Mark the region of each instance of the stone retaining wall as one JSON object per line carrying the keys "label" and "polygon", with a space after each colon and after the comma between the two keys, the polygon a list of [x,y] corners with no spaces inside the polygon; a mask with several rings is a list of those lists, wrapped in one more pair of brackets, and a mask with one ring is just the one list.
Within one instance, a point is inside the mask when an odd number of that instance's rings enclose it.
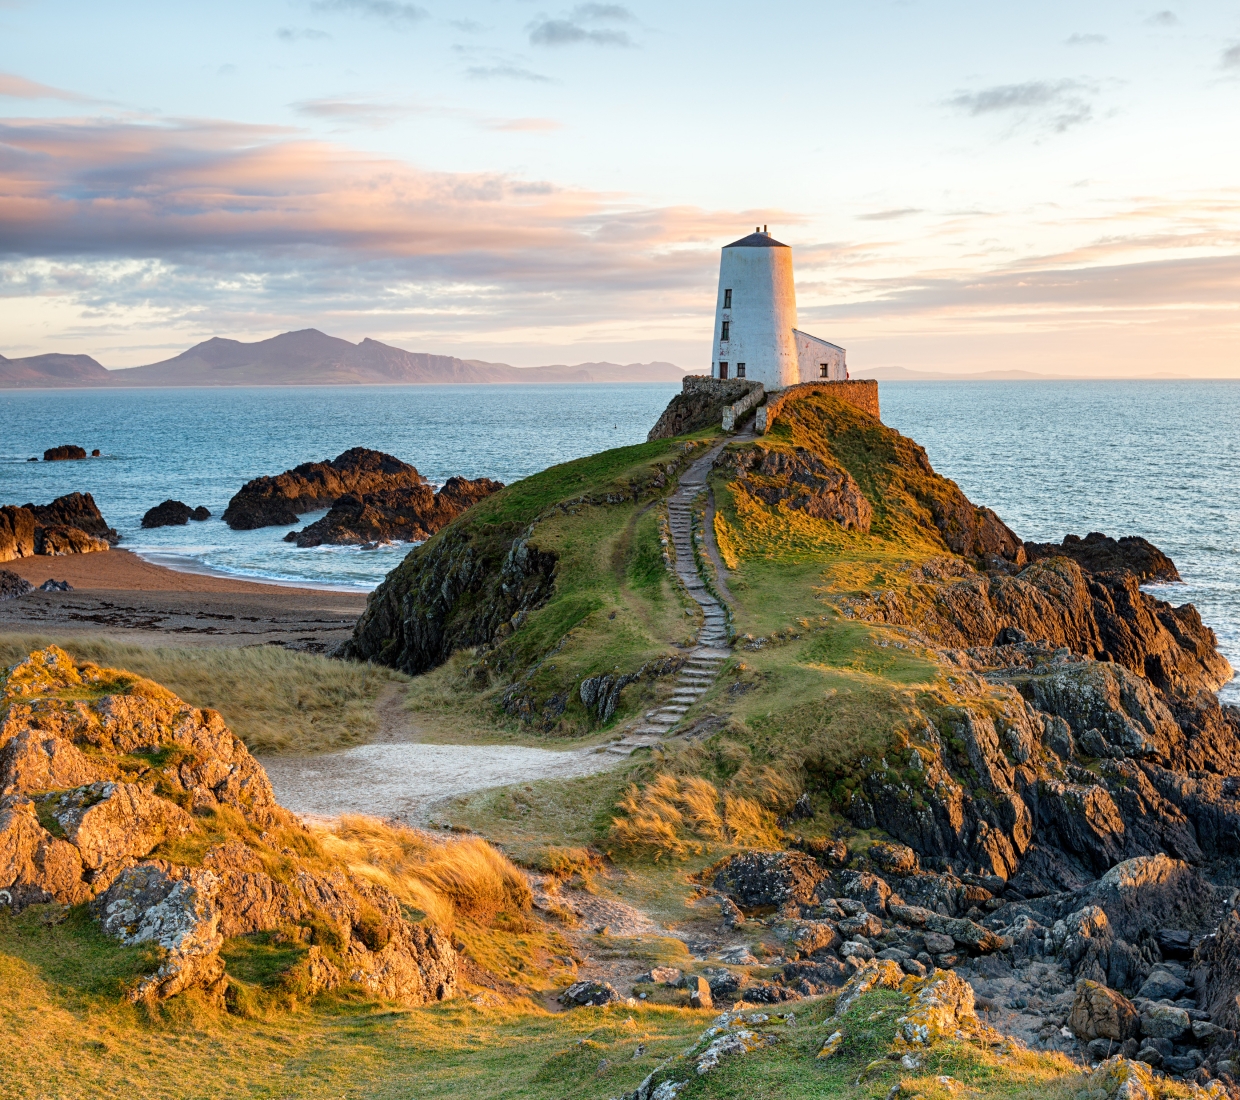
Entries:
{"label": "stone retaining wall", "polygon": [[758,382],[749,393],[739,401],[725,407],[722,416],[722,427],[725,432],[732,432],[743,417],[745,413],[763,401],[765,394],[764,386]]}
{"label": "stone retaining wall", "polygon": [[789,387],[769,396],[766,405],[758,409],[755,420],[757,431],[763,434],[770,431],[782,406],[791,398],[821,392],[852,405],[877,419],[881,419],[877,381],[872,379],[828,382],[811,382]]}

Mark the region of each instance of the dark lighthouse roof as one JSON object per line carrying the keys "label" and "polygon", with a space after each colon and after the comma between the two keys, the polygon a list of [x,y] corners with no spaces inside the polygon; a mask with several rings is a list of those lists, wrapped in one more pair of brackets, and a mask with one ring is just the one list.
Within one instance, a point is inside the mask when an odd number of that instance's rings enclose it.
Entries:
{"label": "dark lighthouse roof", "polygon": [[775,240],[766,232],[755,232],[747,236],[733,242],[724,247],[730,248],[737,247],[791,247]]}

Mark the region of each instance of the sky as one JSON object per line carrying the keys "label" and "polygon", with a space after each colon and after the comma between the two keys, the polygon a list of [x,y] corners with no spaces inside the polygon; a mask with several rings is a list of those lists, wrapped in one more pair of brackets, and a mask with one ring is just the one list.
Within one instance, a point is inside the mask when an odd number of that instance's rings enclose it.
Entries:
{"label": "sky", "polygon": [[309,326],[355,341],[369,336],[407,349],[522,364],[659,361],[708,370],[720,247],[762,224],[794,250],[800,327],[847,348],[849,367],[967,371],[1015,369],[1081,376],[1240,376],[1240,3],[1014,3],[895,0],[800,3],[544,3],[540,0],[184,0],[180,2],[0,0],[0,354],[88,353],[111,368],[160,361],[211,335],[253,340]]}

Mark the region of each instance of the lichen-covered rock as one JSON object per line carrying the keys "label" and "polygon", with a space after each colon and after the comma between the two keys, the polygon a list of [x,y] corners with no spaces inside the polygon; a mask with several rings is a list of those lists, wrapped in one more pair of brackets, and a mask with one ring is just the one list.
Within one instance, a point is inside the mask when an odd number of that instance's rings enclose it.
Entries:
{"label": "lichen-covered rock", "polygon": [[1004,937],[968,919],[947,917],[923,908],[892,903],[888,905],[892,916],[915,927],[922,928],[951,937],[956,944],[978,953],[989,953],[1009,945]]}
{"label": "lichen-covered rock", "polygon": [[825,895],[824,887],[829,885],[829,875],[814,859],[800,852],[769,852],[753,851],[732,856],[716,874],[713,883],[714,888],[730,897],[743,911],[754,911],[780,907],[786,904],[813,905]]}
{"label": "lichen-covered rock", "polygon": [[791,922],[784,931],[787,936],[789,958],[797,959],[831,951],[843,942],[836,926],[829,920],[799,920]]}
{"label": "lichen-covered rock", "polygon": [[1102,1092],[1108,1100],[1159,1100],[1161,1092],[1154,1074],[1147,1064],[1118,1056],[1105,1060],[1092,1072],[1087,1081],[1088,1088],[1092,1091]]}
{"label": "lichen-covered rock", "polygon": [[1146,1005],[1140,1015],[1140,1023],[1141,1035],[1146,1038],[1178,1040],[1189,1031],[1191,1023],[1187,1010],[1174,1005],[1154,1003]]}
{"label": "lichen-covered rock", "polygon": [[[219,951],[226,937],[294,929],[299,940],[318,936],[290,979],[303,992],[335,987],[347,980],[376,995],[410,1005],[449,998],[456,989],[457,957],[449,938],[431,923],[410,924],[392,893],[339,867],[325,869],[321,858],[303,861],[292,844],[312,853],[315,845],[302,824],[276,804],[266,773],[215,712],[193,709],[159,686],[118,671],[77,664],[63,651],[50,646],[10,668],[0,680],[0,903],[16,911],[40,901],[76,904],[90,900],[105,930],[127,943],[152,943],[166,952],[161,966],[129,992],[136,999],[161,999],[195,987],[214,997],[222,995],[226,978]],[[197,833],[187,849],[206,852],[183,863],[157,857],[163,844]],[[233,838],[212,844],[220,832]]]}
{"label": "lichen-covered rock", "polygon": [[557,998],[561,1004],[572,1007],[600,1006],[620,1000],[620,995],[609,982],[584,979],[572,984]]}
{"label": "lichen-covered rock", "polygon": [[1121,1042],[1140,1035],[1140,1022],[1136,1007],[1123,995],[1095,981],[1082,980],[1077,983],[1068,1025],[1076,1036],[1086,1042],[1097,1039],[1106,1039]]}
{"label": "lichen-covered rock", "polygon": [[876,988],[899,989],[907,979],[903,969],[893,960],[867,960],[845,984],[841,990],[834,1014],[834,1018],[841,1018],[860,997]]}
{"label": "lichen-covered rock", "polygon": [[106,892],[91,905],[105,931],[129,945],[152,943],[168,952],[158,970],[140,981],[128,994],[132,1000],[163,999],[195,986],[212,993],[223,993],[219,985],[224,975],[224,965],[218,954],[223,944],[217,900],[217,878],[206,869],[177,868],[162,861],[152,861],[123,869]]}
{"label": "lichen-covered rock", "polygon": [[958,1038],[977,1027],[974,992],[971,986],[953,972],[937,969],[923,979],[909,979],[904,987],[910,998],[909,1006],[897,1024],[896,1049],[925,1048],[943,1040]]}

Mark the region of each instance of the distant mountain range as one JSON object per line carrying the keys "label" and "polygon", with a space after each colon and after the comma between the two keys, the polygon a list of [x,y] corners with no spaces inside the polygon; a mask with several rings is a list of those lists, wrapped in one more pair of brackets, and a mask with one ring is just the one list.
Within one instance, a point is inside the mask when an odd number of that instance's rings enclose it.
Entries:
{"label": "distant mountain range", "polygon": [[252,343],[220,338],[209,339],[168,360],[140,367],[109,370],[87,355],[46,354],[10,360],[0,355],[0,388],[141,387],[283,385],[310,385],[564,383],[679,382],[687,372],[668,362],[620,365],[606,362],[519,368],[504,364],[407,351],[366,338],[359,345],[308,328]]}

